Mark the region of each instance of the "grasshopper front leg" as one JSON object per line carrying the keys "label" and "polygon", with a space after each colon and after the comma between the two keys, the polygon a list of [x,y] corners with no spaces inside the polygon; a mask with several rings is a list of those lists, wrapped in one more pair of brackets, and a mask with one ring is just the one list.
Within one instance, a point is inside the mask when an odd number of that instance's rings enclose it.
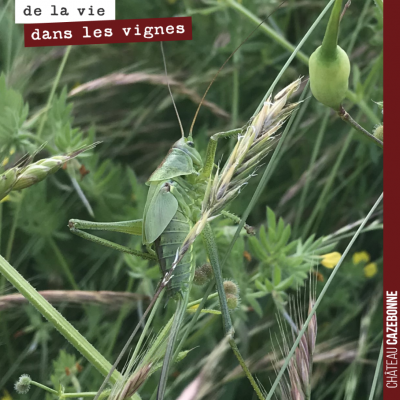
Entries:
{"label": "grasshopper front leg", "polygon": [[155,254],[141,252],[130,248],[96,236],[83,231],[84,230],[100,230],[124,233],[141,236],[142,234],[142,220],[136,220],[117,222],[109,223],[105,223],[71,219],[68,224],[71,232],[85,239],[122,252],[137,256],[147,260],[158,260]]}
{"label": "grasshopper front leg", "polygon": [[206,156],[203,171],[202,169],[201,176],[202,178],[207,179],[211,176],[212,171],[214,167],[215,156],[217,147],[217,143],[220,138],[227,138],[238,135],[242,132],[242,128],[237,128],[239,129],[234,129],[229,131],[217,133],[211,136],[207,147]]}

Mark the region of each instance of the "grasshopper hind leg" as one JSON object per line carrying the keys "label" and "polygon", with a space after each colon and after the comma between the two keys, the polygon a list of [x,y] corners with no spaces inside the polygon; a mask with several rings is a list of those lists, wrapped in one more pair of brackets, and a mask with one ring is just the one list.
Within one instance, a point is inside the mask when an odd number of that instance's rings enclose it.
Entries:
{"label": "grasshopper hind leg", "polygon": [[113,223],[100,223],[96,222],[71,219],[68,224],[69,228],[72,233],[85,239],[102,245],[113,249],[149,260],[158,260],[154,253],[146,253],[121,245],[86,232],[83,230],[99,230],[117,232],[135,235],[141,235],[142,227],[142,220],[136,220]]}

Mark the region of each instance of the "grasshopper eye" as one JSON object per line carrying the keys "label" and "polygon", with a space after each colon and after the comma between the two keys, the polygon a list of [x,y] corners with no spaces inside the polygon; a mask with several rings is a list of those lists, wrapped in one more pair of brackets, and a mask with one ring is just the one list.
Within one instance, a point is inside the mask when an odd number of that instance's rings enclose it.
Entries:
{"label": "grasshopper eye", "polygon": [[190,141],[189,142],[188,140],[187,145],[193,148],[195,147],[195,146],[194,142]]}

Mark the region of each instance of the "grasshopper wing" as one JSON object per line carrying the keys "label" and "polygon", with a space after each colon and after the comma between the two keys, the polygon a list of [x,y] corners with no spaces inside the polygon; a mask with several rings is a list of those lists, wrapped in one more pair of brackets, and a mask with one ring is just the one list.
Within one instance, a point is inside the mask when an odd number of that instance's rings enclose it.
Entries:
{"label": "grasshopper wing", "polygon": [[148,199],[150,203],[145,211],[144,222],[143,228],[144,228],[143,237],[144,243],[152,243],[161,235],[176,213],[178,208],[178,202],[174,195],[170,191],[170,185],[167,183],[160,183],[155,190],[149,190],[150,195]]}

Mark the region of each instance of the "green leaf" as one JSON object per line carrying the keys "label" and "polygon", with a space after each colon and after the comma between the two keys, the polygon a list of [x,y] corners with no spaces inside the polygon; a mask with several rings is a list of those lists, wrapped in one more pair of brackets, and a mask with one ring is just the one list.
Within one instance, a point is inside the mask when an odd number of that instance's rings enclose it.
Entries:
{"label": "green leaf", "polygon": [[277,235],[276,235],[278,239],[279,240],[282,234],[285,227],[285,226],[284,222],[282,218],[279,218],[278,226],[277,231]]}
{"label": "green leaf", "polygon": [[266,286],[263,285],[259,279],[256,279],[255,281],[255,285],[258,290],[265,292],[267,292],[267,290]]}
{"label": "green leaf", "polygon": [[247,298],[248,301],[251,306],[254,310],[259,316],[260,317],[262,317],[263,313],[262,309],[260,305],[256,299],[250,295],[248,295]]}
{"label": "green leaf", "polygon": [[271,231],[275,233],[276,227],[276,219],[275,214],[272,210],[271,208],[267,207],[267,217],[268,231]]}
{"label": "green leaf", "polygon": [[274,286],[272,282],[267,278],[265,278],[265,285],[267,289],[268,292],[272,292],[274,290]]}
{"label": "green leaf", "polygon": [[290,277],[282,281],[277,285],[276,284],[275,290],[282,291],[283,291],[287,289],[292,286],[292,285],[294,281],[294,277],[292,276],[290,276]]}
{"label": "green leaf", "polygon": [[28,104],[24,104],[23,98],[21,93],[11,88],[7,88],[5,75],[1,73],[0,78],[0,161],[7,157],[8,157],[11,149],[24,152],[28,151],[31,152],[35,149],[25,138],[28,131],[22,128],[28,116],[29,110]]}
{"label": "green leaf", "polygon": [[249,237],[250,250],[251,252],[258,260],[263,261],[267,259],[267,255],[263,249],[260,243],[257,239],[256,237],[252,236],[253,237]]}
{"label": "green leaf", "polygon": [[308,247],[312,245],[315,237],[315,234],[312,234],[306,241],[303,245],[302,248],[303,246],[303,251],[306,251]]}
{"label": "green leaf", "polygon": [[[287,225],[284,229],[281,235],[277,244],[277,248],[280,249],[287,244],[288,241],[291,235],[291,229],[290,225]],[[296,243],[294,242],[293,242],[294,244]]]}
{"label": "green leaf", "polygon": [[281,270],[278,265],[274,267],[274,270],[273,281],[275,289],[276,287],[281,281],[281,274],[282,276]]}

